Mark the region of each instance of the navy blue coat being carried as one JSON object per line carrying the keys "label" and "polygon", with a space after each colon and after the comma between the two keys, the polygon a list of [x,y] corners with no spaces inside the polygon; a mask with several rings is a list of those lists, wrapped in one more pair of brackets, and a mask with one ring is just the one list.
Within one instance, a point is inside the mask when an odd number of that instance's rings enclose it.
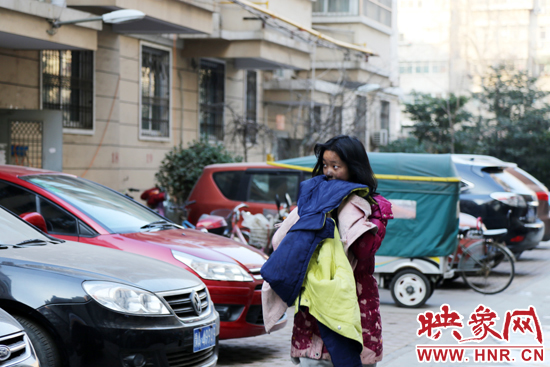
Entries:
{"label": "navy blue coat being carried", "polygon": [[320,242],[325,239],[334,237],[335,222],[331,219],[327,220],[326,214],[339,207],[343,200],[354,191],[359,190],[364,191],[368,186],[340,180],[327,180],[326,176],[320,175],[301,183],[298,204],[299,219],[291,228],[275,251],[261,268],[261,275],[270,285],[277,294],[289,307],[293,305],[300,292],[311,257]]}

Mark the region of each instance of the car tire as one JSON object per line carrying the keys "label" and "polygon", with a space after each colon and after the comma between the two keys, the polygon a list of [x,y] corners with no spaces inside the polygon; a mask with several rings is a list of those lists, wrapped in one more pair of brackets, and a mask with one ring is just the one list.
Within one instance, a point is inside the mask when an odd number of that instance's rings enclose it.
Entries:
{"label": "car tire", "polygon": [[513,252],[513,254],[515,258],[515,260],[518,260],[522,254],[524,252],[522,251],[518,252]]}
{"label": "car tire", "polygon": [[33,345],[41,367],[57,367],[61,366],[61,361],[58,350],[52,337],[43,327],[28,319],[20,316],[14,315],[17,320],[23,327]]}
{"label": "car tire", "polygon": [[393,278],[390,285],[390,290],[393,300],[399,307],[414,308],[422,307],[432,294],[432,290],[433,286],[427,277],[415,269],[406,269],[398,272]]}

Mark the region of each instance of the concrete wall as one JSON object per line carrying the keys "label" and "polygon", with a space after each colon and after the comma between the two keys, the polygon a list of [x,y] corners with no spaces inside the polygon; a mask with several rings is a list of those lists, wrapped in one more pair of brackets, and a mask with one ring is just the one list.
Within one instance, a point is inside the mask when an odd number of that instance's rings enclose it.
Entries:
{"label": "concrete wall", "polygon": [[4,49],[0,48],[0,108],[31,109],[39,109],[40,97],[40,70],[39,51],[31,50],[20,50]]}
{"label": "concrete wall", "polygon": [[[311,27],[312,13],[312,4],[310,0],[278,0],[276,1],[268,1],[267,4],[258,4],[258,5],[283,17],[307,27]],[[253,20],[254,15],[235,4],[220,4],[220,12],[222,19],[222,29],[226,31],[242,32],[251,31],[262,31],[262,22],[258,20]]]}
{"label": "concrete wall", "polygon": [[[98,50],[95,56],[96,61],[95,80],[96,89],[95,128],[92,135],[80,134],[64,134],[64,171],[85,177],[123,192],[131,187],[144,190],[155,185],[154,175],[166,153],[174,146],[181,143],[185,146],[198,137],[198,78],[196,70],[192,70],[189,59],[178,57],[180,50],[172,49],[173,62],[171,74],[172,79],[171,100],[171,138],[164,141],[153,141],[140,137],[140,113],[139,109],[140,97],[140,40],[105,31],[98,34]],[[156,46],[148,41],[149,46]]]}

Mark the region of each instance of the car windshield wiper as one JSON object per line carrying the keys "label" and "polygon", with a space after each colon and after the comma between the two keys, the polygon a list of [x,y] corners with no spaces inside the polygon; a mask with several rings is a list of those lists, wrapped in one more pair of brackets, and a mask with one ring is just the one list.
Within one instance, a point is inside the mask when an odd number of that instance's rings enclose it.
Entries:
{"label": "car windshield wiper", "polygon": [[30,239],[18,243],[12,246],[15,246],[13,247],[28,246],[43,246],[50,242],[42,239]]}
{"label": "car windshield wiper", "polygon": [[43,246],[49,243],[51,241],[48,241],[40,239],[28,239],[30,240],[25,240],[20,242],[16,244],[0,244],[0,249],[6,249],[10,247],[15,248],[19,248],[31,246]]}
{"label": "car windshield wiper", "polygon": [[141,225],[140,229],[146,229],[159,228],[163,229],[174,228],[184,228],[174,223],[164,220],[158,220],[142,226]]}

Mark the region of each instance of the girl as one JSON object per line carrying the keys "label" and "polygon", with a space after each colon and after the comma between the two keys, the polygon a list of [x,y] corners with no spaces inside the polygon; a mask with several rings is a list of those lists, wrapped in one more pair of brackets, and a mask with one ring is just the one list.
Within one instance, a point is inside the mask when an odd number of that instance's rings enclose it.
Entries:
{"label": "girl", "polygon": [[[384,237],[387,220],[392,218],[391,205],[388,201],[376,192],[377,184],[364,147],[360,141],[352,137],[340,135],[314,147],[317,162],[313,172],[313,179],[303,182],[298,207],[305,207],[310,205],[315,196],[306,192],[308,181],[330,181],[339,180],[368,187],[369,196],[362,197],[354,193],[361,193],[355,186],[350,191],[349,186],[337,186],[346,191],[342,202],[337,202],[336,209],[327,213],[327,217],[334,220],[351,267],[349,272],[353,278],[360,317],[360,325],[356,325],[360,331],[363,343],[362,351],[353,340],[342,336],[325,326],[325,319],[314,312],[315,300],[310,300],[310,307],[303,307],[301,302],[294,318],[294,325],[291,346],[291,356],[294,363],[303,366],[321,366],[325,367],[338,366],[375,366],[382,358],[382,339],[378,289],[374,276],[374,256]],[[286,305],[282,305],[268,283],[264,282],[262,297],[265,323],[267,331],[286,309]],[[297,207],[289,216],[275,234],[273,239],[274,249],[278,246],[292,227],[301,218]],[[324,301],[317,299],[317,304]],[[305,294],[302,289],[301,297]]]}

